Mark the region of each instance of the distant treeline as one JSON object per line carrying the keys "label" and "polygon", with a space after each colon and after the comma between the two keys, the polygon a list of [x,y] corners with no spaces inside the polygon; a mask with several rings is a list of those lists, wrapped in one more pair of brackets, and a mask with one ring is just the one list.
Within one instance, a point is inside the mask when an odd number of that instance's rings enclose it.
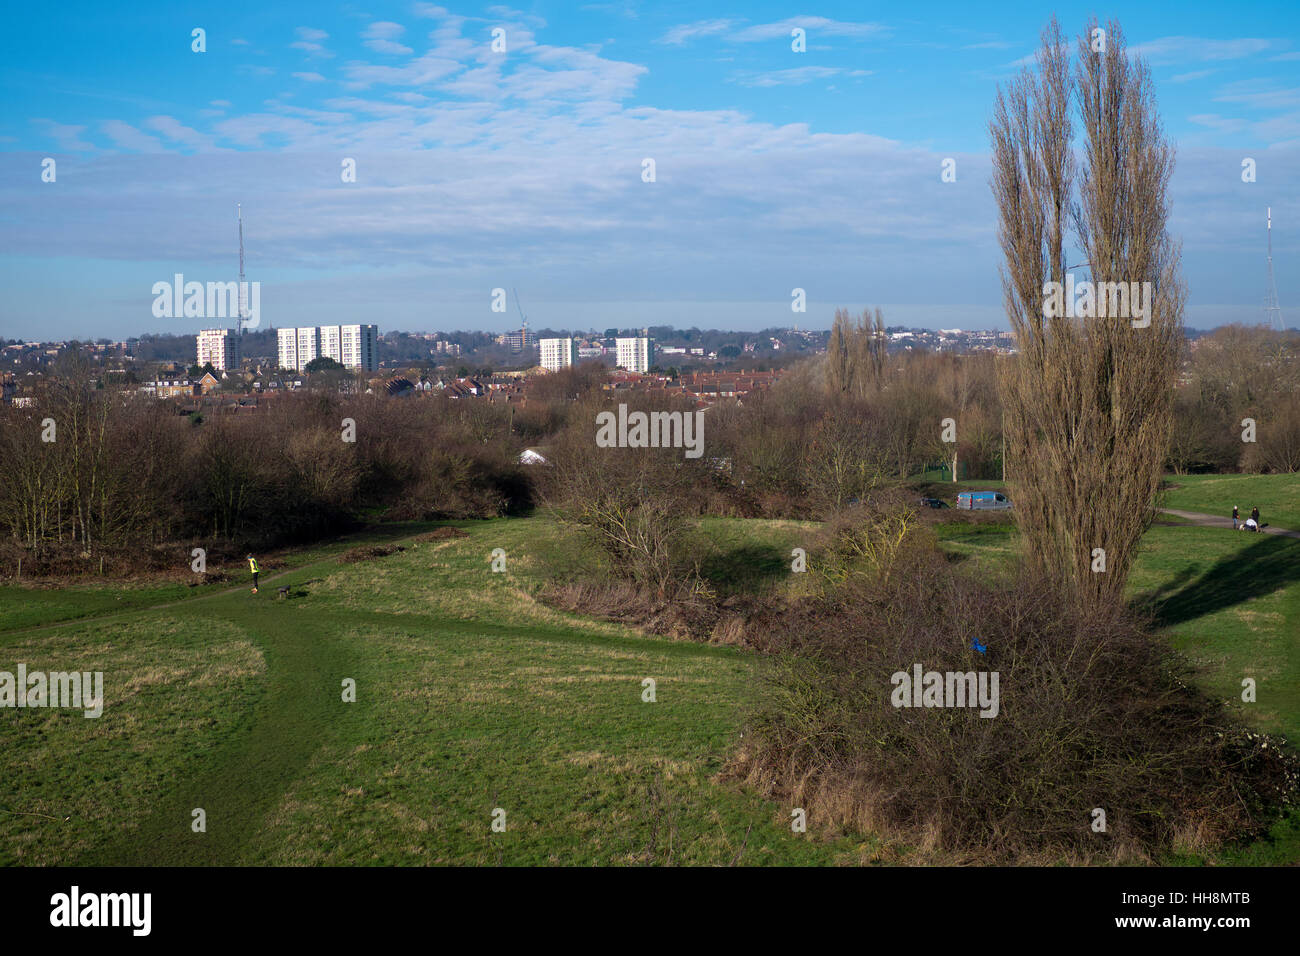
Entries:
{"label": "distant treeline", "polygon": [[[684,516],[706,514],[807,518],[825,516],[864,496],[883,480],[911,477],[956,457],[961,478],[1000,478],[1003,437],[997,378],[1005,356],[897,353],[874,350],[876,324],[839,316],[828,353],[797,364],[771,388],[705,411],[704,454],[698,460],[655,449],[632,466],[595,447],[595,414],[622,401],[631,407],[694,410],[688,399],[654,392],[604,389],[608,370],[595,362],[533,380],[523,407],[431,395],[405,399],[311,393],[287,395],[256,410],[185,417],[171,403],[129,398],[116,388],[97,386],[93,367],[74,354],[58,361],[48,387],[33,406],[0,408],[0,526],[10,566],[21,551],[32,574],[40,571],[39,554],[122,554],[189,541],[222,541],[232,548],[276,546],[323,537],[360,520],[485,517],[527,510],[539,491],[570,506],[579,488],[598,498],[633,481],[632,497],[659,488],[671,509]],[[1177,399],[1168,463],[1172,471],[1294,471],[1300,468],[1300,335],[1229,326],[1200,339],[1191,351]],[[542,447],[552,467],[521,467],[517,456],[526,446]],[[943,420],[954,422],[956,442],[943,442]],[[343,441],[344,419],[355,421],[355,442]],[[1253,441],[1243,441],[1245,419],[1254,420]]]}
{"label": "distant treeline", "polygon": [[92,387],[89,376],[63,370],[57,381],[32,407],[0,409],[0,530],[4,573],[13,573],[21,556],[25,573],[75,570],[78,558],[108,555],[111,567],[147,568],[156,552],[185,542],[228,549],[266,548],[333,535],[371,514],[390,520],[492,516],[527,508],[530,493],[516,460],[520,442],[510,434],[509,408],[433,397],[422,401],[393,401],[371,396],[344,398],[317,393],[286,396],[257,410],[201,417],[178,415],[171,403],[129,398],[118,390]]}

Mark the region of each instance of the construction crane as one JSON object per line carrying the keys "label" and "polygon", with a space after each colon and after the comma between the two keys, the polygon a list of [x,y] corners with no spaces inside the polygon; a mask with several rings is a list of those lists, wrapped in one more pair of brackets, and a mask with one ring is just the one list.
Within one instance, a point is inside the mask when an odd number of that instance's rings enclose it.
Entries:
{"label": "construction crane", "polygon": [[519,335],[519,352],[529,347],[528,339],[527,318],[522,308],[520,300],[516,290],[512,287],[511,292],[515,299],[517,309],[520,315],[521,321],[521,327]]}
{"label": "construction crane", "polygon": [[239,283],[238,287],[239,307],[239,331],[242,336],[245,329],[248,312],[246,301],[245,256],[242,229],[242,204],[237,203],[239,246]]}
{"label": "construction crane", "polygon": [[512,287],[512,294],[515,299],[517,309],[519,312],[521,319],[521,329],[526,330],[527,324],[527,319],[522,309],[520,300],[517,293],[517,290]]}

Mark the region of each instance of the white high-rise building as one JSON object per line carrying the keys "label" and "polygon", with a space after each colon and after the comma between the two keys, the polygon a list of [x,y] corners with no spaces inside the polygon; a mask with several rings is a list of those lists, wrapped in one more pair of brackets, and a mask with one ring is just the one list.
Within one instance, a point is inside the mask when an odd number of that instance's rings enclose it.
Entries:
{"label": "white high-rise building", "polygon": [[197,336],[197,365],[202,366],[209,363],[218,371],[239,369],[240,360],[240,340],[237,332],[229,329],[210,329],[200,331]]}
{"label": "white high-rise building", "polygon": [[359,369],[368,372],[374,372],[378,369],[377,352],[377,326],[372,324],[366,325],[358,325],[339,326],[340,336],[340,353],[337,360],[346,367]]}
{"label": "white high-rise building", "polygon": [[282,328],[277,330],[277,364],[278,368],[298,370],[306,363],[298,363],[298,352],[299,330],[294,328]]}
{"label": "white high-rise building", "polygon": [[578,360],[578,355],[576,342],[572,337],[567,338],[545,338],[540,340],[540,363],[543,368],[553,372],[575,365]]}
{"label": "white high-rise building", "polygon": [[348,368],[369,372],[377,371],[377,325],[354,325],[311,327],[278,330],[278,365],[282,368],[302,371],[313,360],[319,357],[328,357]]}
{"label": "white high-rise building", "polygon": [[646,372],[654,362],[654,348],[651,340],[647,337],[625,338],[619,337],[616,341],[616,364],[629,371],[640,372]]}

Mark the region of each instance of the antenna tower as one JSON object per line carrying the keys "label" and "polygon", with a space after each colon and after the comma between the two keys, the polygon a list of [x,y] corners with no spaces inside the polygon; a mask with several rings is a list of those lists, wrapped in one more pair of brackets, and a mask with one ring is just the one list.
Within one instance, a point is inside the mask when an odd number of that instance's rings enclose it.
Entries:
{"label": "antenna tower", "polygon": [[1271,247],[1271,207],[1268,207],[1267,218],[1268,243],[1267,262],[1268,282],[1265,306],[1265,315],[1269,327],[1278,331],[1285,331],[1286,327],[1282,315],[1278,298],[1275,280]]}

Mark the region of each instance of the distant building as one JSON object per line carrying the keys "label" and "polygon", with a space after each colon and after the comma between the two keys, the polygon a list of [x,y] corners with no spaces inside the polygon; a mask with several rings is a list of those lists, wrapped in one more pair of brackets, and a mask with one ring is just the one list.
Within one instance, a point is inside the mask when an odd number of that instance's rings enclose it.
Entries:
{"label": "distant building", "polygon": [[377,325],[352,325],[309,327],[277,330],[278,367],[303,371],[312,360],[321,357],[331,358],[347,368],[370,372],[377,372]]}
{"label": "distant building", "polygon": [[525,326],[518,330],[508,332],[499,339],[500,343],[509,347],[512,352],[519,352],[529,348],[538,346],[535,334]]}
{"label": "distant building", "polygon": [[576,341],[571,338],[548,338],[540,340],[540,363],[543,368],[553,372],[572,366],[578,361],[578,352]]}
{"label": "distant building", "polygon": [[200,394],[198,384],[186,379],[181,380],[161,380],[144,383],[140,388],[140,392],[160,398],[177,398],[190,397]]}
{"label": "distant building", "polygon": [[202,366],[209,363],[218,371],[235,370],[239,368],[241,358],[239,334],[235,331],[227,329],[200,330],[197,336],[197,365]]}
{"label": "distant building", "polygon": [[640,372],[646,372],[654,362],[654,350],[652,341],[648,337],[628,338],[619,337],[616,341],[616,364],[629,371]]}

